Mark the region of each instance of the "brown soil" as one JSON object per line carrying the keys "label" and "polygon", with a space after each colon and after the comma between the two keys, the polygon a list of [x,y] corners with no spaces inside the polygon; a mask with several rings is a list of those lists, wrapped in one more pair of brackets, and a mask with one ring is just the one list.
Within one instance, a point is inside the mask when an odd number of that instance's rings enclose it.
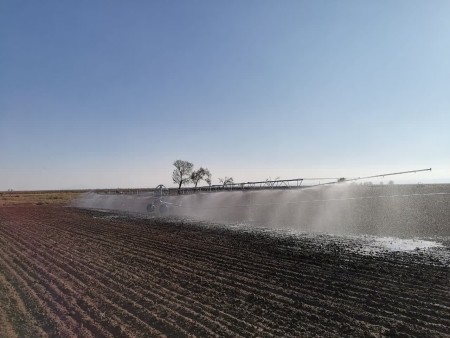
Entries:
{"label": "brown soil", "polygon": [[41,192],[0,192],[0,206],[32,204],[36,205],[55,204],[66,204],[75,198],[81,195],[81,192],[67,191],[43,191]]}
{"label": "brown soil", "polygon": [[277,237],[259,232],[246,232],[211,226],[159,219],[141,219],[128,216],[67,208],[59,205],[12,205],[0,208],[0,337],[81,336],[85,337],[200,336],[322,336],[410,336],[425,337],[450,335],[450,267],[446,264],[431,261],[423,255],[388,253],[377,257],[359,254],[338,243],[324,242],[312,237],[299,238]]}

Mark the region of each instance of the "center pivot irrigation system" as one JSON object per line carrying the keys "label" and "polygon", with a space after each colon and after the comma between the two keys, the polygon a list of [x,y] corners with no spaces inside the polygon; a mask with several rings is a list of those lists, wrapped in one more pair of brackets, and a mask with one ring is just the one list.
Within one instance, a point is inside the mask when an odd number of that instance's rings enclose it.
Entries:
{"label": "center pivot irrigation system", "polygon": [[[307,178],[285,179],[260,181],[237,183],[230,183],[222,185],[218,185],[204,186],[196,188],[187,188],[176,190],[177,194],[176,196],[195,193],[208,193],[229,191],[248,191],[276,189],[303,189],[338,184],[366,179],[376,178],[422,172],[433,170],[430,168],[425,169],[421,169],[389,173],[369,176],[350,178]],[[172,208],[181,207],[181,205],[167,201],[166,197],[171,195],[170,190],[163,185],[159,185],[154,189],[151,202],[147,206],[147,212],[162,215],[167,214]],[[307,185],[303,185],[303,181],[327,181],[322,183]]]}

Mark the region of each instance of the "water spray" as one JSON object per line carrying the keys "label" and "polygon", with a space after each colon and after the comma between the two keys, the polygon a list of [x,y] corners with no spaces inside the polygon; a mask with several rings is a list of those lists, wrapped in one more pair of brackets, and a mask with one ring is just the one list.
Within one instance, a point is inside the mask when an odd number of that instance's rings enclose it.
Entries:
{"label": "water spray", "polygon": [[[253,181],[213,186],[206,186],[198,188],[189,188],[181,190],[183,195],[188,194],[203,193],[249,191],[257,191],[279,189],[308,189],[350,182],[367,179],[382,177],[408,174],[429,171],[433,170],[430,168],[405,171],[388,173],[375,175],[351,178],[307,178],[284,179],[260,181]],[[166,196],[170,196],[170,191],[164,185],[160,185],[155,188],[153,201],[147,207],[147,211],[151,213],[159,213],[159,215],[164,215],[174,210],[174,207],[178,209],[194,209],[198,210],[215,209],[245,208],[254,207],[282,205],[306,203],[350,200],[356,198],[334,199],[326,199],[295,202],[284,202],[278,203],[274,202],[262,204],[217,205],[212,207],[202,207],[198,205],[193,206],[185,205],[181,202],[177,204],[166,201]],[[301,185],[305,181],[319,181],[323,180],[333,180],[329,182],[308,185]],[[393,197],[395,196],[378,196],[369,198]]]}
{"label": "water spray", "polygon": [[[284,222],[298,225],[299,229],[307,227],[314,228],[314,224],[319,224],[319,228],[323,227],[325,223],[337,223],[340,216],[355,213],[357,209],[364,208],[364,212],[373,213],[394,212],[390,205],[398,205],[400,210],[405,210],[399,205],[407,203],[413,199],[418,203],[418,197],[432,197],[436,200],[441,195],[450,193],[446,191],[425,194],[419,191],[413,191],[399,187],[388,189],[396,189],[388,194],[378,193],[368,187],[357,188],[353,185],[344,185],[340,183],[381,177],[385,177],[431,171],[431,168],[405,171],[349,178],[325,177],[259,181],[252,181],[220,186],[193,188],[179,190],[167,188],[163,185],[159,185],[150,193],[132,195],[126,194],[104,194],[90,193],[74,203],[77,207],[96,209],[111,210],[143,214],[153,217],[169,215],[184,217],[190,217],[208,220],[240,221],[247,222],[255,220],[266,223],[271,223],[275,226]],[[302,183],[320,180],[329,180],[329,182],[308,185]],[[356,196],[354,192],[364,192],[364,196]],[[380,202],[391,198],[392,202]]]}

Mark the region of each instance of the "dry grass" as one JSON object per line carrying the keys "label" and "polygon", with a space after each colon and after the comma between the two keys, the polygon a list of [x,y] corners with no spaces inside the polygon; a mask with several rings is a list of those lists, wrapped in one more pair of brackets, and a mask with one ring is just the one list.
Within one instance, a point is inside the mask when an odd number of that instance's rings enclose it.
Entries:
{"label": "dry grass", "polygon": [[66,204],[73,199],[79,196],[82,193],[70,191],[60,191],[56,192],[52,192],[4,192],[0,193],[0,206],[14,205],[23,204],[33,204],[37,205],[54,204]]}

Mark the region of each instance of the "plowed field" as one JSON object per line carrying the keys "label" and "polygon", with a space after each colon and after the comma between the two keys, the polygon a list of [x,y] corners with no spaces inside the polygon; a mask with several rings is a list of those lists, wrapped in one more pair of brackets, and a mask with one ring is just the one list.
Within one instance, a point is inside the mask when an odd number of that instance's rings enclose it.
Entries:
{"label": "plowed field", "polygon": [[341,243],[320,240],[320,236],[299,238],[279,237],[261,232],[248,232],[171,220],[134,218],[129,216],[67,208],[57,205],[18,205],[0,207],[0,336],[8,337],[73,336],[93,337],[196,336],[322,336],[450,336],[450,266],[425,254],[387,253],[375,256],[358,254]]}

